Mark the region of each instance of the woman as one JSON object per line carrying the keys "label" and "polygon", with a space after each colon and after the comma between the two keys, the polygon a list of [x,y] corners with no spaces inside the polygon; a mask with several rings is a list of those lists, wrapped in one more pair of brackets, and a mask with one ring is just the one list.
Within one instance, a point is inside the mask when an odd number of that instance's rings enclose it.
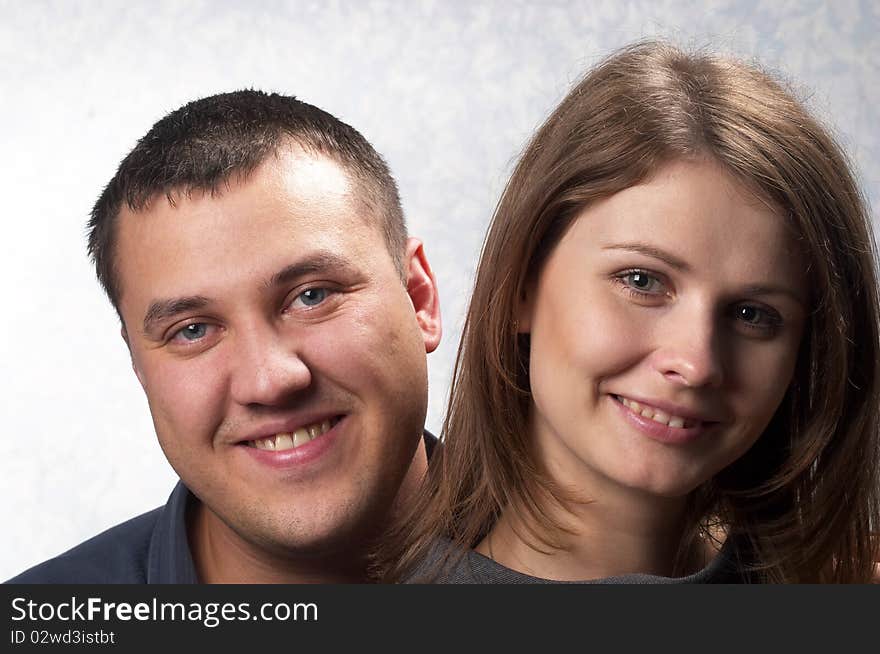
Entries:
{"label": "woman", "polygon": [[877,544],[870,533],[880,522],[878,463],[878,300],[874,244],[867,210],[841,150],[790,94],[761,71],[733,60],[685,53],[665,43],[642,43],[621,50],[586,74],[528,144],[499,203],[484,246],[455,372],[442,449],[436,453],[424,493],[400,529],[388,556],[387,579],[462,582],[622,581],[627,582],[863,582],[871,579]]}

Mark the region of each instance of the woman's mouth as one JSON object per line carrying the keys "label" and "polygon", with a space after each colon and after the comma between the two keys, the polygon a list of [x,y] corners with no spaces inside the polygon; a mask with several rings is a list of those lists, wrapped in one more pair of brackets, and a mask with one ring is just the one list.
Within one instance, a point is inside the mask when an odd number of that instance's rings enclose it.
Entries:
{"label": "woman's mouth", "polygon": [[647,404],[637,402],[619,395],[614,395],[613,398],[622,404],[631,411],[643,417],[651,420],[667,427],[679,429],[687,429],[699,426],[703,422],[697,420],[689,419],[664,412],[660,409]]}

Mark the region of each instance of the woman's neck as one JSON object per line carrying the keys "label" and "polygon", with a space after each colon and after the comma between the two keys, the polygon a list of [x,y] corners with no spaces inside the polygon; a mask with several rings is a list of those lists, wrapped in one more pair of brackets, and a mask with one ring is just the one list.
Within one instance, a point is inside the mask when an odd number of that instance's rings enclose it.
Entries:
{"label": "woman's neck", "polygon": [[[542,512],[566,530],[551,539],[554,546],[544,544],[532,534],[545,531],[522,511],[509,506],[488,535],[475,549],[482,554],[507,567],[532,576],[562,581],[588,580],[633,573],[644,573],[670,577],[674,573],[685,523],[685,501],[681,499],[658,498],[634,491],[623,490],[565,508],[548,501]],[[684,573],[697,571],[711,558],[706,551],[695,552],[685,557]]]}

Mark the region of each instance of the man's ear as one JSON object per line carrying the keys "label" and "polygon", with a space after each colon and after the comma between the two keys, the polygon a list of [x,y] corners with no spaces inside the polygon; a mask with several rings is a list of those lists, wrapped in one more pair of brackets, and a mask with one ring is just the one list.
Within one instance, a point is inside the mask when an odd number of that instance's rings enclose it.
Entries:
{"label": "man's ear", "polygon": [[125,326],[123,323],[120,329],[120,334],[127,347],[128,348],[132,365],[132,368],[143,389],[144,385],[144,380],[142,374],[136,364],[133,357],[130,344]]}
{"label": "man's ear", "polygon": [[423,336],[427,353],[433,352],[439,345],[442,333],[438,290],[435,278],[427,259],[421,241],[415,238],[408,238],[406,245],[405,257],[406,275],[406,288],[415,310],[417,320]]}

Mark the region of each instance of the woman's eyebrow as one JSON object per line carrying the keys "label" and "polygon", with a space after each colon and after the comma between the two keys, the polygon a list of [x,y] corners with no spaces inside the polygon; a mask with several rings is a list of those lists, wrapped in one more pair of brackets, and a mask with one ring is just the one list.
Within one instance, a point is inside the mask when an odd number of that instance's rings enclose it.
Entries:
{"label": "woman's eyebrow", "polygon": [[782,295],[788,297],[798,303],[802,308],[806,309],[808,304],[805,298],[793,289],[786,286],[774,285],[753,285],[744,289],[743,294],[750,297],[757,297],[765,295]]}
{"label": "woman's eyebrow", "polygon": [[690,265],[674,255],[658,247],[643,243],[635,242],[619,243],[603,245],[601,249],[608,250],[625,250],[634,252],[657,259],[680,271],[687,272],[691,270]]}
{"label": "woman's eyebrow", "polygon": [[[626,243],[602,245],[602,249],[609,250],[624,250],[634,252],[660,260],[680,271],[687,272],[691,271],[691,266],[679,258],[664,250],[644,243],[633,242]],[[807,307],[807,301],[797,292],[793,289],[783,285],[753,284],[744,288],[742,293],[747,296],[753,297],[765,295],[784,295],[791,298],[803,307]]]}

